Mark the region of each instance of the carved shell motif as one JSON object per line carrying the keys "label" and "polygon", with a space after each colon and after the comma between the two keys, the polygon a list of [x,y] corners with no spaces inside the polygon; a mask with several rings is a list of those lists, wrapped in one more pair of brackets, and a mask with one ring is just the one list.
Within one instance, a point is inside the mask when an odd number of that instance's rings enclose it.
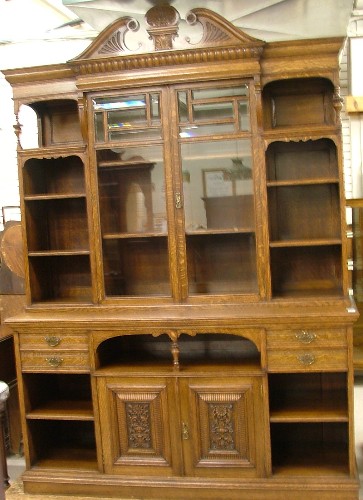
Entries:
{"label": "carved shell motif", "polygon": [[178,26],[180,18],[178,11],[173,7],[169,5],[161,5],[151,8],[146,15],[146,22],[148,26],[147,31],[150,37],[154,42],[154,46],[155,50],[167,50],[173,48],[173,40],[178,34]]}

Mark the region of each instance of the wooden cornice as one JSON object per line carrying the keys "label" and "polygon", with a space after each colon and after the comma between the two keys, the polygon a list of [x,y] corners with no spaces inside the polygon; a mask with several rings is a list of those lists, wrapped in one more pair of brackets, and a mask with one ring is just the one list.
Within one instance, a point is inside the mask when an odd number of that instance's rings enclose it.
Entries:
{"label": "wooden cornice", "polygon": [[[262,53],[264,42],[247,35],[217,14],[207,9],[193,9],[186,15],[186,21],[190,26],[191,36],[194,28],[199,34],[199,41],[192,41],[189,36],[180,36],[179,31],[180,14],[171,6],[164,5],[154,7],[148,11],[145,17],[145,28],[141,29],[139,24],[129,16],[119,19],[105,29],[89,47],[79,56],[69,62],[77,76],[102,73],[108,73],[166,66],[243,59],[259,59]],[[131,31],[140,33],[140,39],[135,49],[131,50],[128,45],[127,37]]]}

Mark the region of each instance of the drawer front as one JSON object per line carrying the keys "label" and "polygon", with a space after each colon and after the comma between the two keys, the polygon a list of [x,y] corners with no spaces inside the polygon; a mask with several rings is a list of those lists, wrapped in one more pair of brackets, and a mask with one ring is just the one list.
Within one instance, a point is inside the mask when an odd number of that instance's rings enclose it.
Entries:
{"label": "drawer front", "polygon": [[88,352],[76,351],[57,351],[56,353],[50,349],[49,351],[43,351],[39,352],[33,351],[21,351],[20,357],[21,361],[22,371],[43,372],[66,371],[71,370],[75,372],[79,371],[84,372],[89,372],[89,357]]}
{"label": "drawer front", "polygon": [[339,370],[343,371],[347,369],[348,365],[348,355],[346,349],[298,349],[294,350],[271,350],[267,352],[268,372],[282,372],[289,371],[293,372],[308,371],[322,371]]}
{"label": "drawer front", "polygon": [[267,348],[300,348],[304,347],[319,348],[342,348],[347,346],[347,340],[345,328],[337,329],[313,329],[308,328],[306,329],[276,330],[267,331]]}
{"label": "drawer front", "polygon": [[65,349],[88,350],[88,338],[87,334],[78,334],[70,333],[64,334],[56,332],[42,333],[30,334],[21,334],[19,337],[21,350],[29,350],[33,349],[40,350],[47,349],[52,349],[56,350],[61,349]]}

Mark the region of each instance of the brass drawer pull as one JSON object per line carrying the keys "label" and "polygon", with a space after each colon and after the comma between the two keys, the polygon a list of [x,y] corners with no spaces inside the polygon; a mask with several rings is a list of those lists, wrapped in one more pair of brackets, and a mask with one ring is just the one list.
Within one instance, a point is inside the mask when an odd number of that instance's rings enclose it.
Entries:
{"label": "brass drawer pull", "polygon": [[61,338],[54,336],[48,336],[43,340],[51,347],[55,347],[60,344],[61,340]]}
{"label": "brass drawer pull", "polygon": [[46,358],[46,361],[53,367],[58,367],[63,363],[63,359],[58,357],[53,357],[49,358]]}
{"label": "brass drawer pull", "polygon": [[300,342],[305,344],[309,344],[315,340],[317,336],[316,335],[315,333],[303,330],[299,332],[298,332],[295,337]]}
{"label": "brass drawer pull", "polygon": [[316,359],[314,355],[310,354],[302,354],[304,355],[297,356],[298,361],[303,365],[306,366],[310,366],[315,363]]}

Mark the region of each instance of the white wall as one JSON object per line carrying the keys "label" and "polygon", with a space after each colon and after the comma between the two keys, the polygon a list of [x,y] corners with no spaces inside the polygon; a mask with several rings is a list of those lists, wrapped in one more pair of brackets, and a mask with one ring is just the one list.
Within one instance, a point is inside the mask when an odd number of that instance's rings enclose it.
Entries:
{"label": "white wall", "polygon": [[[0,151],[0,208],[6,206],[19,205],[18,179],[16,155],[16,138],[13,127],[15,120],[13,111],[12,92],[10,86],[6,81],[0,72],[0,142],[1,146]],[[2,230],[2,215],[0,221],[0,230]]]}

